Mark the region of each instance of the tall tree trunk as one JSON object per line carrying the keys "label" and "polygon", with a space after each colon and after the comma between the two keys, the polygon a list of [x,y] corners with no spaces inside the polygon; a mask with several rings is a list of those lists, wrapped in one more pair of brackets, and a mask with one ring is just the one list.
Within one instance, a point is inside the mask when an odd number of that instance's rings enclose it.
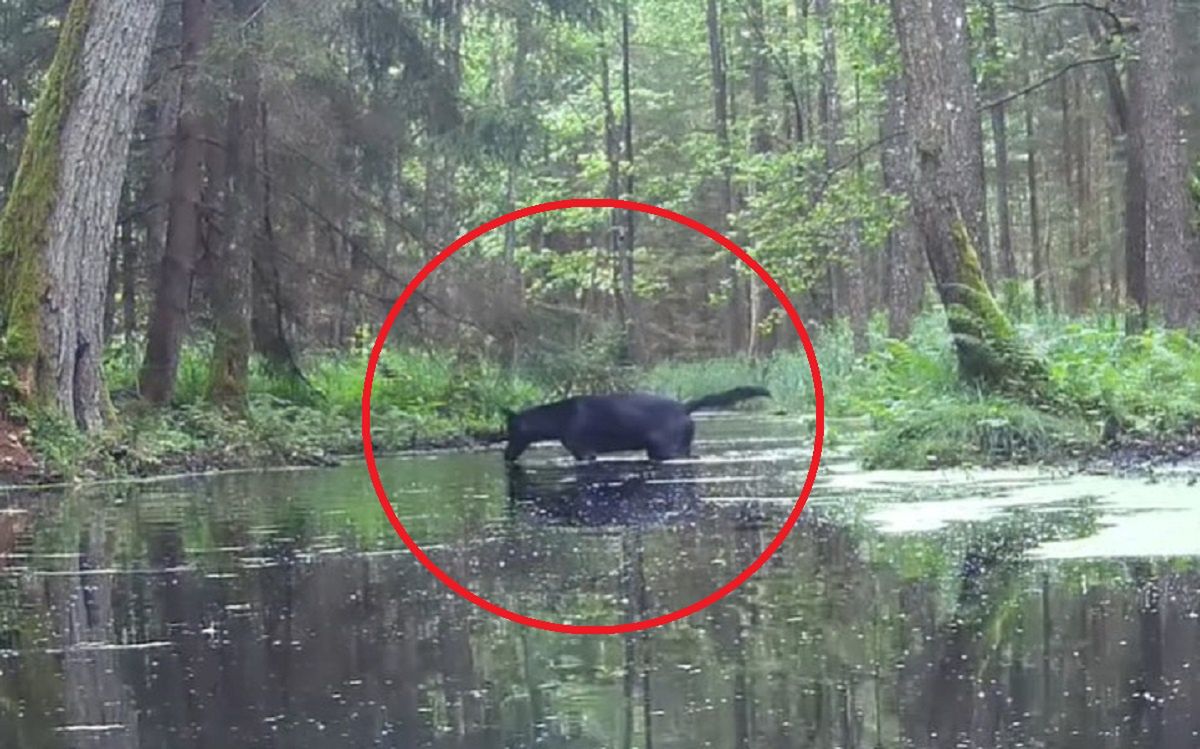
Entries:
{"label": "tall tree trunk", "polygon": [[123,343],[127,354],[132,354],[138,327],[137,310],[137,293],[138,265],[137,246],[132,242],[122,243],[121,272],[122,318]]}
{"label": "tall tree trunk", "polygon": [[58,47],[23,148],[20,166],[0,223],[0,299],[4,300],[5,357],[15,367],[23,396],[37,400],[66,415],[86,431],[101,427],[108,409],[102,374],[104,297],[121,190],[129,152],[130,138],[139,109],[144,79],[162,0],[73,0],[61,29]]}
{"label": "tall tree trunk", "polygon": [[[270,154],[270,123],[267,103],[256,90],[254,95],[257,105],[256,111],[242,115],[258,118],[253,131],[257,138],[256,160],[250,169],[243,169],[244,181],[254,180],[259,211],[252,217],[252,272],[253,304],[251,317],[252,323],[253,348],[276,375],[302,381],[303,374],[288,336],[286,325],[288,308],[278,258],[275,222],[273,217],[274,195]],[[258,70],[254,70],[256,88],[260,86]],[[361,257],[362,253],[352,249],[352,259]]]}
{"label": "tall tree trunk", "polygon": [[175,136],[175,157],[170,199],[166,244],[158,273],[147,331],[147,346],[139,383],[142,397],[151,403],[166,404],[174,396],[180,352],[187,329],[192,284],[199,243],[205,150],[196,84],[197,69],[210,35],[209,0],[183,0],[180,98],[181,106]]}
{"label": "tall tree trunk", "polygon": [[1041,229],[1039,210],[1037,153],[1034,120],[1034,100],[1030,98],[1026,100],[1025,113],[1025,120],[1027,151],[1026,171],[1027,175],[1030,240],[1030,251],[1031,271],[1033,278],[1035,308],[1042,312],[1046,307],[1045,280],[1045,268],[1042,260]]}
{"label": "tall tree trunk", "polygon": [[[620,168],[620,143],[613,97],[607,47],[600,52],[601,79],[601,92],[604,111],[605,143],[607,166],[607,185],[608,197],[615,199],[621,198]],[[629,304],[623,279],[625,264],[623,254],[624,250],[622,222],[622,212],[614,209],[610,215],[609,237],[612,260],[612,287],[618,322],[627,346],[630,328],[630,317]]]}
{"label": "tall tree trunk", "polygon": [[219,238],[209,244],[214,293],[211,300],[213,320],[214,340],[209,379],[209,398],[214,404],[235,412],[245,412],[247,405],[249,359],[252,345],[251,312],[252,267],[255,246],[260,240],[256,222],[261,215],[263,199],[257,159],[260,88],[256,66],[244,56],[238,61],[234,96],[229,100],[224,148],[213,148],[224,153],[223,169],[213,169],[209,177],[216,180],[222,171],[225,179],[217,191],[224,229]]}
{"label": "tall tree trunk", "polygon": [[[725,65],[725,53],[721,27],[719,0],[708,0],[706,14],[712,85],[714,121],[721,172],[718,187],[718,209],[721,214],[718,220],[718,226],[727,231],[729,227],[729,220],[735,211],[730,147],[728,106],[729,98]],[[726,269],[726,279],[729,286],[730,299],[727,310],[727,330],[729,350],[738,353],[744,348],[745,310],[740,287],[741,280],[737,267],[739,261],[720,250],[721,262]]]}
{"label": "tall tree trunk", "polygon": [[[110,343],[115,329],[117,290],[120,282],[119,273],[119,259],[122,253],[112,249],[109,254],[107,278],[107,285],[104,296],[103,330],[102,337],[105,347]],[[116,242],[118,249],[131,242],[129,224],[129,220],[118,222]]]}
{"label": "tall tree trunk", "polygon": [[[820,22],[822,34],[822,47],[820,101],[820,112],[824,139],[826,168],[830,173],[840,167],[840,140],[844,134],[837,77],[837,49],[832,0],[815,0],[814,11]],[[855,352],[864,353],[867,347],[867,306],[862,267],[862,253],[859,228],[854,221],[846,229],[845,254],[843,258],[833,260],[833,287],[838,298],[834,302],[844,304],[850,320]]]}
{"label": "tall tree trunk", "polygon": [[907,126],[905,93],[903,79],[891,76],[885,83],[886,108],[881,129],[886,141],[881,152],[881,168],[884,190],[889,194],[903,198],[907,202],[888,235],[885,246],[886,272],[884,280],[886,301],[889,315],[889,336],[902,340],[910,334],[913,320],[919,308],[924,278],[924,265],[920,262],[919,249],[909,196],[911,192],[911,165],[913,158],[911,143],[905,132]]}
{"label": "tall tree trunk", "polygon": [[[637,362],[645,355],[639,305],[634,290],[634,266],[636,211],[625,211],[621,255],[621,285],[627,308],[629,326],[626,335],[629,359]],[[625,195],[627,199],[634,199],[635,185],[632,96],[631,91],[631,22],[629,8],[630,0],[624,0],[621,7],[621,39],[624,153],[625,161]]]}
{"label": "tall tree trunk", "polygon": [[[530,3],[523,3],[516,9],[514,50],[511,77],[507,94],[507,106],[521,118],[529,117],[529,60],[536,44],[533,21],[536,8]],[[509,222],[504,228],[506,293],[514,302],[513,318],[522,317],[526,314],[524,281],[516,257],[518,234],[516,222]],[[505,212],[510,212],[516,208],[516,186],[518,170],[522,168],[525,144],[523,140],[506,152]],[[503,361],[512,367],[517,365],[520,346],[520,325],[510,318],[504,326],[502,334]]]}
{"label": "tall tree trunk", "polygon": [[[769,67],[765,36],[766,21],[762,0],[748,0],[747,7],[753,29],[748,39],[750,66],[752,105],[751,144],[752,152],[763,157],[772,150],[769,116]],[[749,303],[749,316],[745,349],[748,356],[754,356],[758,353],[761,321],[777,304],[766,289],[753,277],[742,282],[745,296]],[[784,85],[791,85],[789,77]]]}
{"label": "tall tree trunk", "polygon": [[[1075,150],[1074,142],[1075,134],[1072,126],[1068,75],[1059,80],[1059,109],[1060,115],[1061,159],[1059,164],[1066,210],[1065,224],[1067,237],[1066,264],[1069,273],[1079,256],[1076,213],[1081,209],[1074,199],[1076,189],[1074,164]],[[1057,305],[1057,309],[1065,309],[1077,315],[1081,310],[1074,308],[1077,300],[1072,298],[1068,288],[1066,303]],[[1061,281],[1051,287],[1062,290]],[[1056,273],[1051,275],[1056,281],[1061,277]]]}
{"label": "tall tree trunk", "polygon": [[1197,290],[1197,269],[1188,251],[1189,231],[1188,170],[1179,113],[1181,105],[1176,71],[1175,4],[1172,0],[1138,0],[1140,36],[1138,42],[1139,62],[1133,66],[1133,76],[1138,77],[1138,95],[1133,116],[1138,119],[1145,183],[1145,234],[1149,297],[1154,307],[1161,307],[1167,326],[1182,327],[1196,320],[1200,305]]}
{"label": "tall tree trunk", "polygon": [[157,66],[165,69],[158,89],[159,97],[155,104],[153,116],[153,140],[148,149],[150,174],[148,180],[151,203],[143,217],[148,239],[148,247],[140,261],[148,267],[158,269],[165,251],[169,224],[176,140],[182,104],[182,86],[192,66],[182,66],[180,58],[185,47],[176,36],[183,33],[182,13],[185,3],[164,4],[158,43],[164,50]]}
{"label": "tall tree trunk", "polygon": [[[991,107],[990,112],[996,168],[996,200],[999,248],[999,271],[1002,278],[1016,278],[1017,270],[1011,235],[1011,222],[1009,196],[1009,174],[1006,105],[1002,103]],[[995,0],[985,0],[987,46],[991,64],[997,67],[1003,64],[996,19]],[[1001,78],[994,70],[989,77],[989,89],[997,95],[1004,85]]]}
{"label": "tall tree trunk", "polygon": [[[1137,217],[1142,209],[1130,204],[1132,200],[1142,200],[1143,196],[1138,187],[1130,181],[1139,178],[1136,170],[1130,167],[1132,150],[1128,99],[1116,63],[1110,60],[1100,64],[1107,92],[1109,134],[1113,141],[1120,143],[1119,149],[1124,153],[1126,165],[1125,174],[1124,206],[1127,217]],[[1109,282],[1110,303],[1114,311],[1122,307],[1122,286],[1124,247],[1119,243],[1113,242],[1110,255]],[[1094,13],[1085,13],[1084,16],[1089,35],[1100,51],[1106,53],[1110,51],[1108,32]],[[1133,240],[1141,241],[1141,235],[1126,231],[1126,243]],[[1136,329],[1136,318],[1129,316],[1133,322]],[[1144,227],[1144,217],[1138,220]]]}
{"label": "tall tree trunk", "polygon": [[1148,325],[1149,303],[1147,276],[1147,208],[1146,201],[1147,189],[1145,169],[1145,75],[1142,71],[1145,61],[1135,57],[1128,62],[1128,98],[1129,112],[1125,146],[1126,156],[1125,197],[1125,280],[1127,301],[1126,332],[1131,335],[1141,333]]}
{"label": "tall tree trunk", "polygon": [[1073,87],[1075,104],[1075,112],[1072,128],[1075,134],[1074,141],[1075,149],[1074,164],[1076,172],[1074,177],[1076,214],[1078,222],[1077,237],[1078,254],[1073,258],[1072,288],[1073,305],[1080,313],[1088,311],[1095,299],[1092,248],[1093,202],[1089,154],[1093,146],[1092,141],[1091,120],[1083,110],[1084,96],[1082,81],[1076,76]]}
{"label": "tall tree trunk", "polygon": [[940,43],[946,38],[947,26],[966,32],[965,0],[891,0],[906,82],[910,128],[918,168],[913,181],[913,210],[939,294],[946,309],[962,377],[1033,399],[1046,394],[1044,369],[1020,343],[1014,330],[992,297],[976,251],[977,237],[964,204],[975,204],[981,191],[978,153],[963,132],[980,132],[978,109],[974,106],[947,106],[947,102],[968,102],[974,99],[968,59],[956,45]]}
{"label": "tall tree trunk", "polygon": [[931,0],[937,37],[929,41],[941,49],[948,63],[945,69],[947,97],[942,106],[960,113],[963,126],[952,128],[949,133],[950,145],[948,155],[958,163],[957,168],[973,174],[961,187],[964,191],[959,198],[960,210],[977,252],[985,277],[990,279],[993,269],[986,205],[985,173],[982,124],[978,111],[978,100],[974,83],[975,77],[971,64],[972,57],[968,23],[961,0]]}

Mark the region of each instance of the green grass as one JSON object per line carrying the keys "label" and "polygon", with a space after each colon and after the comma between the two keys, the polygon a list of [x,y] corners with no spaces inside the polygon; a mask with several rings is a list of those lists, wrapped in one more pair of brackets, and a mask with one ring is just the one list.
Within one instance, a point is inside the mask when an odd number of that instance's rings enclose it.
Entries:
{"label": "green grass", "polygon": [[925,409],[881,422],[881,428],[864,441],[859,458],[865,468],[927,468],[967,465],[1023,464],[1056,461],[1087,450],[1094,442],[1095,429],[1083,419],[1054,415],[1005,399],[965,394],[961,398],[932,402]]}
{"label": "green grass", "polygon": [[[867,466],[920,468],[964,464],[1052,462],[1098,447],[1104,421],[1114,421],[1126,435],[1165,442],[1200,427],[1200,344],[1183,333],[1156,329],[1128,338],[1115,321],[1103,318],[1073,321],[1045,316],[1018,321],[1019,334],[1046,360],[1054,385],[1077,402],[1104,403],[1104,412],[1052,414],[1015,401],[981,393],[960,383],[943,316],[929,313],[916,321],[912,335],[902,342],[886,338],[882,319],[873,322],[868,353],[856,357],[845,325],[813,332],[830,417],[857,417],[872,425],[858,455]],[[364,352],[310,356],[301,362],[306,381],[278,377],[257,362],[252,369],[249,414],[237,420],[207,406],[208,348],[195,344],[182,353],[176,401],[169,409],[150,411],[135,399],[136,365],[116,351],[105,366],[120,418],[106,434],[84,437],[54,418],[31,418],[35,448],[56,475],[140,475],[211,467],[324,461],[328,456],[360,453],[361,388],[367,359]],[[746,407],[812,413],[813,397],[808,362],[802,351],[786,351],[757,361],[744,358],[665,362],[638,373],[616,365],[612,343],[601,339],[594,344],[531,356],[516,373],[477,357],[412,350],[388,350],[380,360],[373,393],[372,424],[376,450],[387,451],[499,434],[504,408],[520,408],[572,393],[638,388],[687,399],[745,384],[766,385],[775,396],[772,402],[754,402]]]}
{"label": "green grass", "polygon": [[[1028,316],[1017,325],[1020,334],[1047,363],[1053,384],[1073,402],[1104,404],[1104,410],[1066,414],[1048,413],[1015,400],[984,394],[960,382],[943,316],[929,313],[916,321],[912,335],[904,341],[886,339],[877,320],[873,325],[868,354],[855,357],[848,332],[842,326],[813,335],[825,392],[827,417],[867,417],[874,429],[862,443],[859,456],[869,468],[920,468],[945,465],[1053,462],[1099,448],[1105,420],[1114,419],[1125,436],[1167,442],[1200,428],[1200,344],[1183,332],[1154,328],[1139,336],[1125,337],[1119,320],[1104,317],[1082,320]],[[807,361],[803,353],[785,352],[758,362],[736,359],[658,365],[645,375],[646,386],[687,398],[747,383],[767,385],[778,403],[790,411],[812,412],[813,400]]]}
{"label": "green grass", "polygon": [[[315,355],[302,363],[306,381],[275,375],[258,361],[252,366],[248,414],[237,419],[207,404],[208,351],[203,345],[186,348],[181,358],[176,396],[171,408],[151,410],[135,398],[137,367],[117,352],[105,363],[118,414],[115,424],[102,434],[83,436],[61,419],[37,413],[30,418],[33,446],[54,477],[150,475],[168,471],[270,464],[322,462],[332,456],[361,454],[361,402],[367,359],[366,354]],[[546,394],[536,385],[489,362],[416,351],[386,351],[378,364],[372,395],[372,436],[377,451],[384,452],[436,444],[452,444],[471,437],[495,436],[502,424],[501,409],[522,407],[546,399]]]}

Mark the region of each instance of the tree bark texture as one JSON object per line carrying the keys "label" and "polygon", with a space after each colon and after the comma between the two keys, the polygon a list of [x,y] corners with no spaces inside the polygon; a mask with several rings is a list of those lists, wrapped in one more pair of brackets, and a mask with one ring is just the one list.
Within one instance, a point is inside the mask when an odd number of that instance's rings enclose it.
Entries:
{"label": "tree bark texture", "polygon": [[911,325],[919,309],[926,271],[918,239],[909,197],[912,188],[911,171],[913,156],[911,140],[904,134],[907,127],[905,86],[902,79],[894,76],[884,83],[887,102],[882,129],[883,137],[887,139],[881,151],[881,167],[884,189],[889,195],[904,200],[905,204],[887,238],[885,248],[885,296],[889,317],[889,336],[903,340],[911,331]]}
{"label": "tree bark texture", "polygon": [[202,119],[195,91],[197,68],[210,35],[209,0],[184,0],[180,84],[181,109],[178,116],[175,138],[175,155],[169,206],[166,243],[158,274],[147,332],[147,346],[139,383],[142,397],[151,403],[166,404],[174,395],[180,353],[187,330],[192,284],[199,247],[205,153]]}
{"label": "tree bark texture", "polygon": [[1149,304],[1147,280],[1146,231],[1146,187],[1144,145],[1143,135],[1145,127],[1143,93],[1143,61],[1134,59],[1129,61],[1129,113],[1125,147],[1126,152],[1125,199],[1125,278],[1127,305],[1125,324],[1127,334],[1134,335],[1143,331],[1147,323]]}
{"label": "tree bark texture", "polygon": [[209,399],[216,405],[235,412],[244,411],[247,406],[248,372],[251,347],[250,311],[252,250],[255,239],[254,221],[261,201],[255,158],[258,86],[242,69],[229,104],[223,143],[210,145],[209,172],[213,201],[220,209],[219,231],[213,231],[208,245],[211,256],[212,295],[211,301],[214,342],[209,375]]}
{"label": "tree bark texture", "polygon": [[[945,87],[943,105],[955,123],[949,130],[949,147],[947,156],[956,163],[956,170],[973,175],[961,184],[960,210],[976,249],[985,277],[990,277],[992,267],[986,207],[985,172],[983,153],[983,132],[971,63],[971,49],[965,3],[960,0],[933,0],[932,7],[936,36],[928,41],[932,46],[927,53],[941,56],[946,62],[944,69]],[[918,5],[924,7],[926,0],[919,0]]]}
{"label": "tree bark texture", "polygon": [[[1012,243],[1009,189],[1009,171],[1007,125],[1007,113],[1005,103],[990,107],[990,113],[996,169],[996,199],[999,251],[999,271],[1002,278],[1015,278],[1017,274],[1016,261]],[[1002,55],[996,19],[995,0],[987,0],[985,5],[988,54],[993,65],[1000,66]],[[1003,87],[1003,83],[994,72],[990,77],[988,89],[997,97]]]}
{"label": "tree bark texture", "polygon": [[[706,17],[710,59],[714,120],[721,174],[718,186],[718,226],[728,231],[729,218],[735,211],[729,128],[729,95],[727,81],[724,42],[722,36],[720,8],[718,0],[707,0]],[[741,352],[745,345],[746,318],[744,301],[740,286],[741,281],[737,266],[741,262],[720,250],[720,261],[725,267],[726,280],[729,285],[730,298],[727,310],[727,332],[729,349],[733,352]]]}
{"label": "tree bark texture", "polygon": [[[747,9],[755,29],[750,35],[748,43],[750,63],[752,106],[751,147],[754,154],[763,155],[770,153],[772,146],[769,118],[769,63],[764,32],[766,21],[762,0],[748,0]],[[747,355],[754,356],[758,354],[761,322],[769,311],[777,307],[777,303],[756,277],[743,280],[743,288],[748,305],[749,316],[745,348]],[[785,86],[791,84],[789,78]]]}
{"label": "tree bark texture", "polygon": [[122,186],[124,180],[132,132],[139,109],[146,69],[162,4],[161,0],[73,0],[63,24],[58,48],[23,150],[21,165],[0,225],[0,264],[4,269],[5,329],[10,341],[6,355],[17,370],[25,394],[70,417],[80,427],[91,431],[103,425],[108,405],[102,375],[104,299]]}
{"label": "tree bark texture", "polygon": [[945,307],[962,377],[1033,399],[1047,393],[1043,366],[1025,348],[991,295],[978,255],[968,206],[982,193],[981,176],[972,139],[963,135],[964,129],[979,133],[978,111],[973,107],[947,106],[947,102],[963,102],[974,98],[969,92],[954,92],[955,87],[972,87],[967,58],[953,45],[943,44],[947,19],[957,19],[965,26],[964,0],[892,0],[891,5],[905,74],[910,128],[917,166],[912,191],[914,215],[941,300]]}
{"label": "tree bark texture", "polygon": [[[634,289],[635,263],[634,265],[636,216],[635,211],[625,211],[622,241],[621,266],[621,283],[627,309],[629,326],[626,337],[629,358],[637,362],[645,355],[639,304]],[[626,164],[625,183],[625,198],[635,200],[634,138],[631,75],[631,24],[629,0],[622,3],[621,18],[622,95],[624,108],[623,117],[624,156]]]}
{"label": "tree bark texture", "polygon": [[1045,282],[1045,274],[1041,233],[1038,181],[1037,153],[1034,118],[1034,104],[1032,99],[1026,102],[1025,118],[1027,153],[1026,172],[1027,183],[1030,238],[1030,258],[1033,280],[1035,308],[1039,311],[1044,310],[1046,305]]}
{"label": "tree bark texture", "polygon": [[254,349],[277,375],[302,380],[303,375],[288,337],[286,327],[288,308],[278,257],[274,216],[274,194],[271,163],[269,156],[270,131],[269,110],[266,100],[259,94],[256,135],[258,139],[256,174],[261,197],[259,213],[254,218],[257,228],[253,249],[253,304],[251,316]]}
{"label": "tree bark texture", "polygon": [[[822,47],[820,97],[820,113],[824,139],[826,166],[830,172],[840,167],[840,142],[844,133],[837,76],[837,49],[832,0],[815,0],[814,11],[820,22],[822,37]],[[832,258],[833,286],[837,303],[843,303],[850,319],[855,351],[862,354],[866,350],[868,317],[862,265],[862,255],[859,228],[852,220],[846,231],[844,258]]]}
{"label": "tree bark texture", "polygon": [[1140,30],[1138,44],[1139,61],[1132,71],[1139,81],[1134,117],[1140,118],[1140,142],[1144,163],[1145,195],[1145,234],[1149,300],[1161,310],[1168,326],[1181,327],[1194,322],[1200,309],[1196,266],[1189,254],[1189,205],[1187,187],[1188,170],[1180,116],[1181,101],[1176,67],[1175,4],[1172,0],[1139,0]]}

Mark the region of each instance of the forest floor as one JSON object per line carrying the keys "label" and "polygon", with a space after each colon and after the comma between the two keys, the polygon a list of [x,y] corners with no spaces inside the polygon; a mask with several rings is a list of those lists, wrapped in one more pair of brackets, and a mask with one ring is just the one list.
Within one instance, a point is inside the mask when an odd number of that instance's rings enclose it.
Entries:
{"label": "forest floor", "polygon": [[[1094,472],[1137,471],[1200,457],[1200,344],[1183,333],[1157,330],[1126,338],[1116,321],[1039,320],[1022,325],[1025,337],[1045,360],[1058,389],[1081,402],[1106,403],[1106,413],[1060,414],[976,391],[960,383],[942,319],[928,314],[905,342],[888,339],[876,325],[867,355],[854,354],[848,330],[838,329],[814,336],[826,398],[826,415],[863,422],[864,437],[856,455],[866,468],[922,469],[959,466],[1053,465]],[[361,398],[365,358],[361,353],[312,358],[305,363],[306,383],[277,379],[258,367],[252,377],[249,412],[233,418],[205,404],[207,363],[205,351],[192,350],[184,357],[174,406],[150,411],[133,396],[136,367],[113,357],[107,373],[119,418],[105,433],[86,436],[54,419],[34,418],[29,429],[0,421],[0,484],[83,481],[261,467],[333,464],[362,455]],[[773,403],[750,405],[800,415],[813,413],[811,376],[805,355],[786,351],[762,360],[724,359],[664,363],[642,372],[619,371],[604,360],[541,362],[539,368],[515,374],[488,362],[425,352],[387,352],[378,367],[372,402],[372,437],[377,454],[435,448],[480,446],[501,440],[502,412],[557,399],[563,382],[573,382],[576,393],[639,389],[690,398],[744,384],[765,384],[775,396]]]}

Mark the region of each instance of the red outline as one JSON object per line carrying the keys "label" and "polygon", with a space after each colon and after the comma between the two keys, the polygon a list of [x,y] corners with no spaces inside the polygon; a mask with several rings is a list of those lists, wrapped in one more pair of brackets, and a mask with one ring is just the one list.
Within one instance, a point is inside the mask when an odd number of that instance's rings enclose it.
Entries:
{"label": "red outline", "polygon": [[[440,252],[411,280],[391,309],[372,348],[365,378],[362,405],[362,421],[365,458],[373,485],[386,515],[401,538],[419,562],[444,584],[460,596],[486,611],[511,621],[542,630],[573,634],[615,634],[635,632],[671,623],[702,610],[731,593],[760,569],[781,546],[797,522],[813,487],[819,465],[824,435],[824,397],[818,362],[810,339],[795,309],[782,289],[758,263],[733,242],[714,230],[690,218],[666,209],[633,201],[599,198],[558,200],[524,208],[488,222],[464,235]],[[379,476],[370,434],[370,405],[374,375],[384,343],[399,314],[414,292],[439,265],[467,244],[489,232],[524,217],[570,208],[599,208],[632,210],[668,219],[702,234],[727,249],[754,271],[774,294],[796,329],[806,353],[813,378],[815,402],[815,433],[812,461],[801,493],[792,511],[779,532],[759,557],[728,583],[699,601],[678,610],[646,620],[607,625],[567,624],[540,620],[507,610],[469,591],[431,561],[408,533],[391,506]]]}

